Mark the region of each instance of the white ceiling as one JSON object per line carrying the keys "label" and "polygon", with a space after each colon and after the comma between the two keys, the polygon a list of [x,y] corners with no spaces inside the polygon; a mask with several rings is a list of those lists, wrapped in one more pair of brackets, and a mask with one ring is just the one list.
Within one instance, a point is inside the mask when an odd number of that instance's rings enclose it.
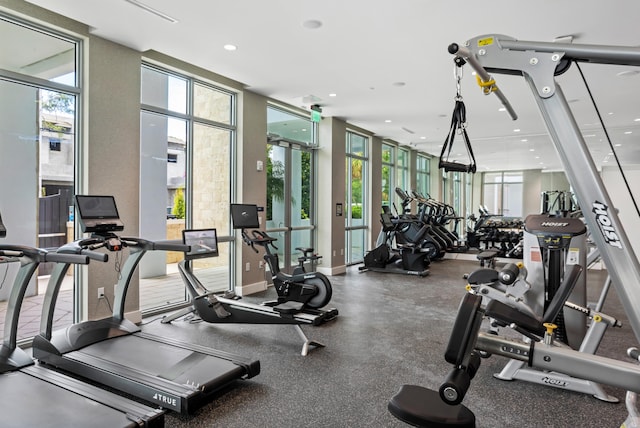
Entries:
{"label": "white ceiling", "polygon": [[[574,35],[574,43],[640,46],[640,0],[543,0],[531,1],[495,0],[491,2],[430,0],[247,0],[225,1],[185,0],[141,0],[145,4],[179,21],[173,24],[124,0],[97,1],[77,0],[30,0],[35,4],[91,26],[93,34],[142,51],[153,49],[204,68],[245,84],[250,90],[295,106],[309,107],[311,97],[323,108],[323,116],[335,116],[389,139],[438,156],[448,131],[455,95],[454,64],[446,46],[483,34],[505,34],[521,40],[552,41],[559,36]],[[467,66],[461,92],[467,108],[468,130],[480,170],[562,169],[529,91],[521,77],[494,76],[520,117],[515,122],[499,110],[499,100],[481,94]],[[582,65],[619,156],[627,163],[640,163],[640,119],[640,89],[640,74],[622,73],[634,68],[585,64]],[[614,161],[575,66],[558,78],[582,129],[597,164]],[[313,19],[322,23],[317,29],[306,28],[305,23]],[[224,44],[237,45],[237,51],[225,51]]]}

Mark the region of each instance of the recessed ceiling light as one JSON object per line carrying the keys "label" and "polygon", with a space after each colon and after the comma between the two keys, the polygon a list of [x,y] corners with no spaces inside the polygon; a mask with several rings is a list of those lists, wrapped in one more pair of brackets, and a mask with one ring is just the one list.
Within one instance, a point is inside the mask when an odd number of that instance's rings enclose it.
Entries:
{"label": "recessed ceiling light", "polygon": [[501,112],[507,111],[506,110],[506,108],[504,107],[502,107],[497,110]]}
{"label": "recessed ceiling light", "polygon": [[388,119],[384,121],[386,122],[384,123],[390,123],[393,121],[389,119]]}
{"label": "recessed ceiling light", "polygon": [[632,134],[632,131],[627,131],[623,133],[626,135]]}
{"label": "recessed ceiling light", "polygon": [[531,152],[534,152],[536,150],[532,148],[528,150]]}
{"label": "recessed ceiling light", "polygon": [[634,118],[634,122],[640,122],[640,118],[636,118],[635,120]]}
{"label": "recessed ceiling light", "polygon": [[524,142],[528,142],[528,139],[522,139],[519,141]]}
{"label": "recessed ceiling light", "polygon": [[597,136],[594,134],[587,134],[583,136],[586,138],[589,138]]}
{"label": "recessed ceiling light", "polygon": [[226,44],[222,47],[226,50],[229,51],[233,51],[237,50],[237,46],[232,44]]}
{"label": "recessed ceiling light", "polygon": [[302,26],[307,29],[311,30],[320,28],[323,24],[321,21],[312,19],[310,20],[303,21]]}
{"label": "recessed ceiling light", "polygon": [[517,128],[512,131],[514,132],[520,132],[521,130]]}
{"label": "recessed ceiling light", "polygon": [[425,138],[426,140],[426,136],[421,136],[420,139],[424,140]]}
{"label": "recessed ceiling light", "polygon": [[608,112],[608,115],[612,115],[615,113],[611,112]]}
{"label": "recessed ceiling light", "polygon": [[329,97],[335,97],[338,95],[335,93],[331,93],[330,92]]}
{"label": "recessed ceiling light", "polygon": [[617,147],[621,147],[623,145],[619,143],[618,143],[613,146]]}

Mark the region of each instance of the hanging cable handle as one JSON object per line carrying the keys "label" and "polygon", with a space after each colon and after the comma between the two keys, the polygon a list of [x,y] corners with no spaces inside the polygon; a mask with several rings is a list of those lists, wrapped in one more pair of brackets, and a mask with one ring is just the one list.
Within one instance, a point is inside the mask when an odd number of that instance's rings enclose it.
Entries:
{"label": "hanging cable handle", "polygon": [[[461,94],[462,67],[465,63],[464,59],[460,57],[454,58],[455,68],[456,87],[457,91],[450,129],[442,149],[439,162],[439,169],[443,169],[447,172],[453,171],[457,172],[472,173],[476,173],[476,162],[468,135],[466,129],[466,109]],[[461,134],[465,143],[470,162],[469,164],[464,164],[448,160],[457,134]]]}

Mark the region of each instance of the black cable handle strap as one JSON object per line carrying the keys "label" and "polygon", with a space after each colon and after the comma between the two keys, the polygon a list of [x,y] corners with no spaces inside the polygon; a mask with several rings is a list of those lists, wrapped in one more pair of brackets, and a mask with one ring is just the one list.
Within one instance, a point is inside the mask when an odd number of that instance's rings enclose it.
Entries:
{"label": "black cable handle strap", "polygon": [[[443,169],[447,172],[452,171],[468,173],[476,173],[476,162],[468,135],[466,129],[466,110],[463,100],[458,98],[456,99],[449,132],[442,148],[439,163],[439,169]],[[452,149],[455,138],[458,133],[463,136],[470,162],[469,164],[464,164],[454,161],[448,161]],[[446,151],[446,159],[444,157]]]}

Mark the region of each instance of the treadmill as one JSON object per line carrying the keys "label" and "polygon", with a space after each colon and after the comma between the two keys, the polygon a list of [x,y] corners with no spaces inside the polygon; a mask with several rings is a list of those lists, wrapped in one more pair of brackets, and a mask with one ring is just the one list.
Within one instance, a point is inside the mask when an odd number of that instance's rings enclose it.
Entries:
{"label": "treadmill", "polygon": [[84,232],[92,233],[90,238],[72,242],[60,248],[59,252],[82,254],[87,250],[102,248],[115,253],[127,247],[130,253],[122,265],[114,299],[112,316],[104,319],[80,322],[62,330],[52,331],[54,307],[68,264],[57,264],[51,274],[44,303],[39,335],[34,338],[33,355],[41,362],[72,374],[115,389],[170,410],[188,414],[210,401],[215,393],[239,379],[249,379],[260,372],[260,361],[206,347],[179,341],[142,332],[140,328],[124,317],[125,300],[130,282],[140,260],[147,251],[189,251],[189,246],[169,241],[155,242],[139,238],[122,238],[114,233],[124,228],[119,218],[114,198],[109,196],[76,195],[76,212]]}
{"label": "treadmill", "polygon": [[[18,322],[25,292],[34,273],[41,262],[88,263],[90,258],[85,255],[65,255],[20,245],[0,245],[0,264],[19,263],[20,265],[7,304],[3,341],[0,350],[0,409],[3,427],[25,427],[48,426],[123,428],[146,427],[164,427],[164,410],[149,407],[36,364],[26,352],[17,346]],[[0,237],[6,236],[6,230],[0,216]],[[106,254],[96,253],[103,258]]]}

